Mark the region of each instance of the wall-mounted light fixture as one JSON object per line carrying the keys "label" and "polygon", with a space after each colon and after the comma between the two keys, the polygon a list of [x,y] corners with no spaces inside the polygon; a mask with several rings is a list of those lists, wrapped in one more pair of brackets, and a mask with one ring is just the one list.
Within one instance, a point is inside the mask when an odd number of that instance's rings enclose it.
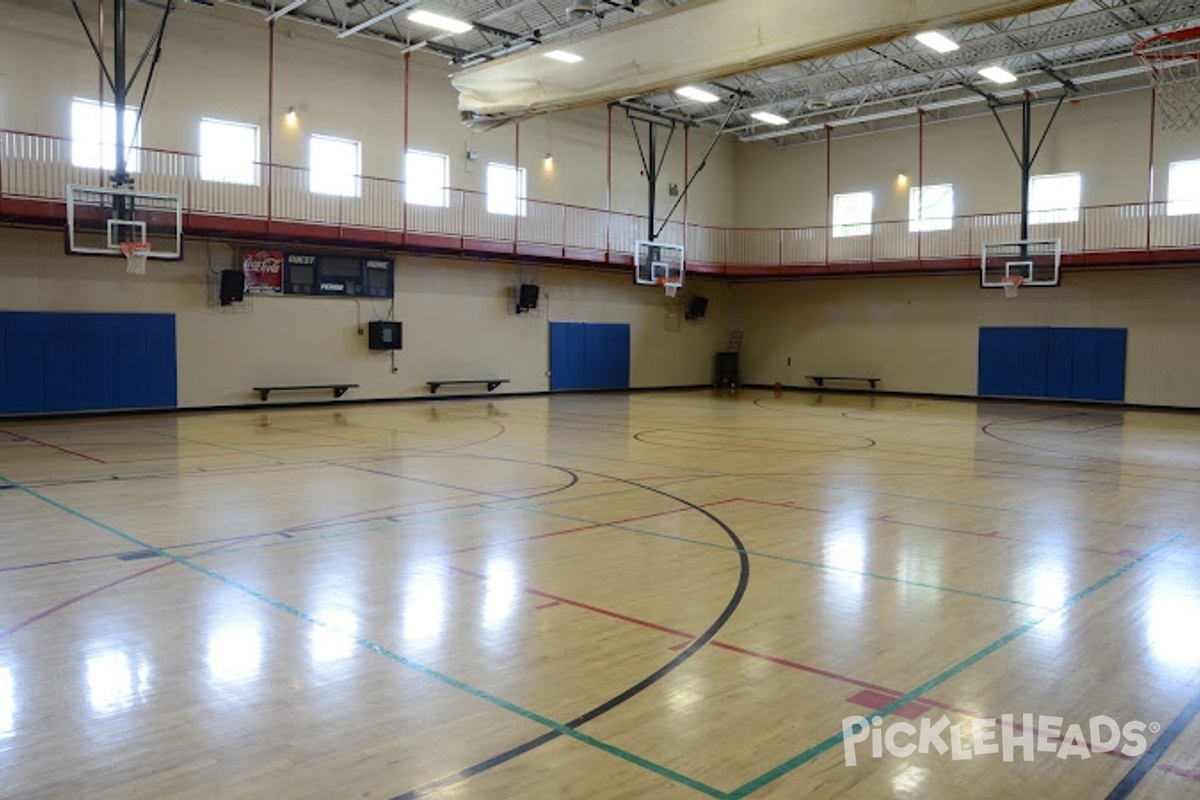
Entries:
{"label": "wall-mounted light fixture", "polygon": [[290,129],[296,128],[298,124],[298,114],[294,105],[289,107],[285,115],[285,125]]}
{"label": "wall-mounted light fixture", "polygon": [[905,172],[901,171],[896,175],[896,184],[897,188],[902,189],[909,187],[909,176]]}

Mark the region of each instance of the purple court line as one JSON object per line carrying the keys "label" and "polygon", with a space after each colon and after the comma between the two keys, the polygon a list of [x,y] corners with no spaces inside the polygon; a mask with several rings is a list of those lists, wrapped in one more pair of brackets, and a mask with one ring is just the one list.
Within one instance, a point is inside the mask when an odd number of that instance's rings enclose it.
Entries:
{"label": "purple court line", "polygon": [[[281,428],[270,423],[257,423],[247,421],[246,424],[252,427],[271,429],[294,433],[312,435],[365,446],[374,446],[360,440],[303,430]],[[498,427],[499,431],[485,438],[442,448],[435,448],[429,452],[448,452],[491,441],[505,434],[506,430],[503,424],[493,420],[483,419],[483,421]],[[385,430],[395,433],[410,433],[414,435],[436,438],[436,434],[373,426],[353,425],[357,428],[369,430]],[[479,421],[478,418],[465,418],[469,421]]]}
{"label": "purple court line", "polygon": [[[869,520],[897,526],[944,532],[952,534],[1015,542],[1029,545],[1056,546],[1045,542],[1002,534],[998,531],[981,532],[949,527],[935,526],[898,520],[886,515],[865,518]],[[803,506],[787,502],[777,502],[743,498],[733,498],[724,502],[743,502],[827,515],[835,513],[829,510]],[[1129,549],[1118,551],[1111,551],[1088,546],[1070,545],[1071,549],[1122,558],[1139,557],[1143,551]]]}
{"label": "purple court line", "polygon": [[[178,564],[175,560],[170,560],[109,582],[63,601],[28,618],[4,631],[0,632],[0,641],[27,628],[35,623],[98,594],[145,575]],[[263,536],[259,534],[230,541],[215,548],[193,555],[203,555],[211,553]]]}
{"label": "purple court line", "polygon": [[1123,425],[1125,421],[1122,419],[1117,419],[1117,420],[1100,425],[1072,432],[1072,435],[1076,435],[1083,434],[1118,426]]}
{"label": "purple court line", "polygon": [[102,464],[107,464],[104,460],[62,447],[28,436],[7,430],[0,429],[0,433],[5,433],[19,441],[24,441],[79,458]]}
{"label": "purple court line", "polygon": [[168,561],[126,576],[94,588],[84,593],[65,600],[26,619],[5,631],[0,631],[0,642],[37,622],[86,599],[149,573],[171,566],[176,562]]}

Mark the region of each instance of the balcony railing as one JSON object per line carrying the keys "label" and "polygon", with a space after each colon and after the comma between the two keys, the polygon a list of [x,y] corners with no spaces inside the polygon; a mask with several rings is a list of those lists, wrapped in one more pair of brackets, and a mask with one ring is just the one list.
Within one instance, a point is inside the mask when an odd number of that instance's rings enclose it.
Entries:
{"label": "balcony railing", "polygon": [[[501,253],[595,263],[629,264],[636,240],[647,237],[646,220],[636,213],[527,199],[521,216],[489,213],[484,192],[450,188],[444,206],[405,205],[402,181],[360,175],[355,197],[311,192],[308,169],[259,163],[252,185],[202,180],[197,155],[142,147],[135,181],[139,191],[175,194],[182,199],[186,232],[212,234],[227,230],[249,235],[295,234],[298,225],[311,240],[433,247],[464,252]],[[983,243],[1018,240],[1021,216],[1014,212],[955,216],[949,229],[913,232],[908,220],[874,222],[866,235],[840,237],[824,226],[788,228],[725,227],[673,222],[666,225],[661,240],[684,244],[689,270],[740,275],[966,269],[977,268]],[[1195,259],[1200,248],[1200,214],[1172,214],[1167,202],[1082,207],[1075,222],[1033,226],[1034,238],[1061,238],[1065,263],[1157,263]],[[0,219],[27,214],[29,209],[45,207],[47,219],[60,214],[68,184],[105,186],[106,170],[73,166],[70,139],[0,129]]]}

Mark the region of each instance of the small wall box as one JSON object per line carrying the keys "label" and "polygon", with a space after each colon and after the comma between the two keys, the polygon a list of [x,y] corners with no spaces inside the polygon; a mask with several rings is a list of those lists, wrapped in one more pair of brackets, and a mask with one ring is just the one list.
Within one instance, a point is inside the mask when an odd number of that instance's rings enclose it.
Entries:
{"label": "small wall box", "polygon": [[374,350],[395,350],[402,349],[402,323],[391,321],[374,321],[369,323],[369,349]]}

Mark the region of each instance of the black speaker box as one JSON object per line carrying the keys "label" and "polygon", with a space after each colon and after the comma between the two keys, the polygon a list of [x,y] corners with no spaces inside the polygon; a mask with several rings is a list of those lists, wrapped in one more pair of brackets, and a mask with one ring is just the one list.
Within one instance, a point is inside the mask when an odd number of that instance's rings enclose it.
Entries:
{"label": "black speaker box", "polygon": [[522,284],[519,288],[519,292],[517,304],[517,313],[537,308],[539,292],[539,286],[531,284]]}
{"label": "black speaker box", "polygon": [[696,295],[692,298],[690,306],[684,317],[689,320],[703,318],[706,312],[708,303],[708,298]]}
{"label": "black speaker box", "polygon": [[227,306],[235,302],[241,302],[244,298],[244,276],[242,271],[238,269],[221,270],[220,289],[220,305]]}

